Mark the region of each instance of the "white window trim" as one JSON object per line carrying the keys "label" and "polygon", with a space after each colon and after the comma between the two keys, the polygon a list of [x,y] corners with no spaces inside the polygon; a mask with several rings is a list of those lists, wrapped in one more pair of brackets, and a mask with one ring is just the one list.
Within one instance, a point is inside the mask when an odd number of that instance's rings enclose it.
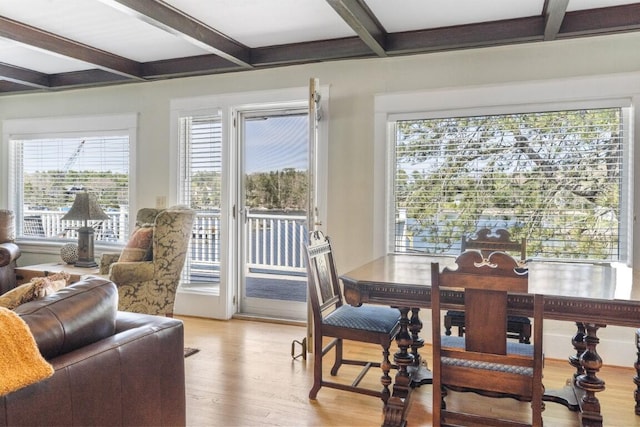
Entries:
{"label": "white window trim", "polygon": [[626,251],[634,266],[640,266],[640,260],[636,261],[633,248],[640,243],[638,227],[634,227],[634,212],[640,205],[640,198],[634,197],[634,189],[640,189],[640,174],[634,174],[633,168],[637,163],[633,147],[640,143],[640,136],[633,129],[640,129],[640,73],[625,74],[578,78],[438,89],[428,91],[379,94],[375,98],[374,139],[374,170],[385,171],[374,176],[373,225],[373,250],[375,258],[389,253],[393,243],[386,231],[393,220],[391,187],[393,180],[393,122],[399,118],[427,118],[462,115],[493,114],[593,107],[629,107],[632,116],[627,129],[633,139],[625,147],[625,153],[628,188],[627,205],[622,207],[626,213],[625,223],[628,239]]}
{"label": "white window trim", "polygon": [[[0,187],[0,200],[3,206],[12,206],[15,201],[15,196],[9,187],[10,180],[9,173],[9,141],[13,139],[31,139],[65,137],[74,137],[80,134],[84,136],[102,135],[106,133],[126,132],[129,138],[129,212],[136,212],[135,196],[136,180],[136,165],[138,118],[138,113],[127,113],[125,114],[79,116],[25,118],[4,120],[2,124],[2,148],[0,153],[2,170],[0,176],[5,184]],[[59,253],[60,242],[36,242],[30,241],[28,245],[21,243],[23,250],[31,251],[36,250],[40,253]],[[113,249],[115,245],[99,244],[95,249]],[[136,216],[130,215],[130,227],[132,227]]]}

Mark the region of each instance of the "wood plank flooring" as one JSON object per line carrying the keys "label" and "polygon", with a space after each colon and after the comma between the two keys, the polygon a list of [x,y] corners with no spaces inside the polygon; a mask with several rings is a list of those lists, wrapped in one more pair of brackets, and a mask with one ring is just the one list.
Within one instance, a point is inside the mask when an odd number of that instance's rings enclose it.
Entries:
{"label": "wood plank flooring", "polygon": [[[325,388],[321,389],[316,401],[308,400],[308,393],[313,382],[311,354],[306,361],[291,358],[291,342],[305,337],[305,327],[244,320],[219,321],[179,316],[185,323],[185,346],[199,348],[200,352],[185,359],[188,426],[376,426],[381,425],[381,401],[376,398]],[[635,416],[633,394],[635,388],[632,379],[636,372],[631,368],[603,366],[599,376],[606,382],[606,390],[598,394],[601,404],[606,426],[640,426],[640,416]],[[465,393],[450,400],[451,404],[460,404],[525,416],[529,405],[508,399],[488,400]],[[431,426],[431,385],[417,389],[408,418],[409,427]],[[545,426],[570,427],[579,425],[577,414],[560,405],[548,402],[543,414]],[[560,388],[573,372],[566,361],[547,359],[545,363],[545,385],[547,389]],[[379,347],[349,342],[346,346],[346,356],[365,356],[377,361],[380,357]],[[356,376],[356,368],[344,366],[337,377],[349,382]],[[379,388],[379,372],[373,368],[363,383]],[[329,371],[332,354],[325,357],[325,372]],[[425,347],[422,354],[430,363],[430,347]]]}

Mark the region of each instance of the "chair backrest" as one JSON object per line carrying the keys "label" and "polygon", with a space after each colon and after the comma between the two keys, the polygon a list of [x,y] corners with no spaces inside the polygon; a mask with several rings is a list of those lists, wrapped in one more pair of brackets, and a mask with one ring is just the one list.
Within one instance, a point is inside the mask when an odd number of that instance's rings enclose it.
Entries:
{"label": "chair backrest", "polygon": [[325,237],[321,231],[312,231],[309,235],[309,240],[305,252],[308,281],[308,295],[313,314],[314,324],[321,321],[324,315],[343,305],[341,289],[334,262],[332,250],[329,237]]}
{"label": "chair backrest", "polygon": [[[528,292],[528,269],[520,267],[516,259],[503,252],[492,252],[486,259],[477,251],[466,251],[456,259],[457,269],[446,268],[440,272],[438,263],[431,263],[431,291],[432,313],[434,394],[443,385],[521,396],[542,401],[542,330],[543,296],[534,295],[534,340],[532,348],[525,344],[512,343],[510,349],[518,345],[528,347],[532,350],[533,356],[514,355],[508,348],[506,333],[508,297],[510,293],[522,294]],[[441,294],[443,290],[464,290],[465,337],[441,337]],[[513,366],[533,372],[530,376],[482,370],[468,372],[469,366],[480,362]],[[442,363],[442,358],[465,360],[465,368]],[[441,394],[437,393],[433,399],[440,398]],[[491,381],[487,381],[487,375],[491,375]]]}
{"label": "chair backrest", "polygon": [[464,289],[465,293],[464,305],[465,317],[466,348],[471,351],[491,352],[497,354],[506,354],[507,312],[507,292],[528,293],[528,270],[519,268],[516,259],[503,252],[492,252],[488,258],[484,258],[480,253],[472,251],[463,252],[456,260],[457,269],[446,268],[440,273],[432,272],[432,286],[443,288],[451,288]]}
{"label": "chair backrest", "polygon": [[142,208],[137,211],[136,217],[136,221],[135,225],[139,227],[150,224],[154,224],[157,216],[163,209],[149,208]]}
{"label": "chair backrest", "polygon": [[494,230],[487,228],[482,228],[473,236],[467,236],[463,235],[461,239],[461,253],[468,249],[475,249],[480,251],[486,259],[491,252],[498,251],[512,253],[518,253],[520,256],[520,261],[525,261],[527,250],[525,237],[520,242],[512,240],[509,232],[505,229],[498,229]]}
{"label": "chair backrest", "polygon": [[[153,242],[152,245],[154,264],[163,263],[161,270],[164,275],[178,279],[180,275],[187,257],[189,243],[192,236],[192,230],[195,217],[195,210],[177,207],[170,207],[159,211],[155,218]],[[157,267],[156,269],[157,274],[161,274]]]}

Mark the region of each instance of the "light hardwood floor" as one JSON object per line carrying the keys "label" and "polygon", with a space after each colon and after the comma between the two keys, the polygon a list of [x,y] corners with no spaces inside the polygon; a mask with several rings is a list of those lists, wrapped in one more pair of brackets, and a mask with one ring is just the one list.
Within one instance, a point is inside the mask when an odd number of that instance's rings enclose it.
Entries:
{"label": "light hardwood floor", "polygon": [[[321,389],[316,401],[308,400],[308,393],[312,383],[312,360],[291,359],[291,342],[304,338],[305,328],[297,326],[242,320],[219,321],[179,316],[185,323],[185,346],[200,348],[200,352],[186,359],[187,426],[379,426],[381,422],[381,401],[376,398],[325,388]],[[636,372],[631,368],[603,366],[599,376],[606,382],[606,390],[598,394],[601,404],[606,426],[640,426],[640,416],[635,416],[633,394],[635,388],[632,379]],[[451,404],[462,404],[496,411],[503,410],[522,416],[526,415],[529,405],[508,399],[486,401],[469,393],[450,399]],[[431,392],[429,384],[416,390],[408,421],[410,427],[431,426]],[[561,427],[578,426],[577,414],[558,404],[548,403],[543,414],[545,426]],[[572,372],[567,362],[547,359],[545,363],[545,387],[549,389],[561,387]],[[379,347],[348,342],[345,356],[367,356],[374,360],[380,359]],[[339,378],[346,377],[347,383],[353,379],[357,368],[344,366],[339,373]],[[377,388],[379,384],[379,371],[372,369],[364,382]],[[430,363],[430,347],[425,347],[422,353]],[[326,357],[325,372],[329,370],[331,357]]]}

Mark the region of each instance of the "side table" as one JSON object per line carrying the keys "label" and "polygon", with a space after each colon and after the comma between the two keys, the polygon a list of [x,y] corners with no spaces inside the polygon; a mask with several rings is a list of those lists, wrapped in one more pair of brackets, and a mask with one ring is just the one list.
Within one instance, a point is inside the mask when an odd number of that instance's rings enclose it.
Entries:
{"label": "side table", "polygon": [[74,283],[80,280],[83,276],[92,275],[99,275],[99,267],[91,268],[83,268],[72,265],[61,263],[45,263],[41,264],[17,267],[15,270],[16,276],[16,280],[18,285],[29,282],[33,278],[46,276],[63,271],[70,274],[70,283]]}

